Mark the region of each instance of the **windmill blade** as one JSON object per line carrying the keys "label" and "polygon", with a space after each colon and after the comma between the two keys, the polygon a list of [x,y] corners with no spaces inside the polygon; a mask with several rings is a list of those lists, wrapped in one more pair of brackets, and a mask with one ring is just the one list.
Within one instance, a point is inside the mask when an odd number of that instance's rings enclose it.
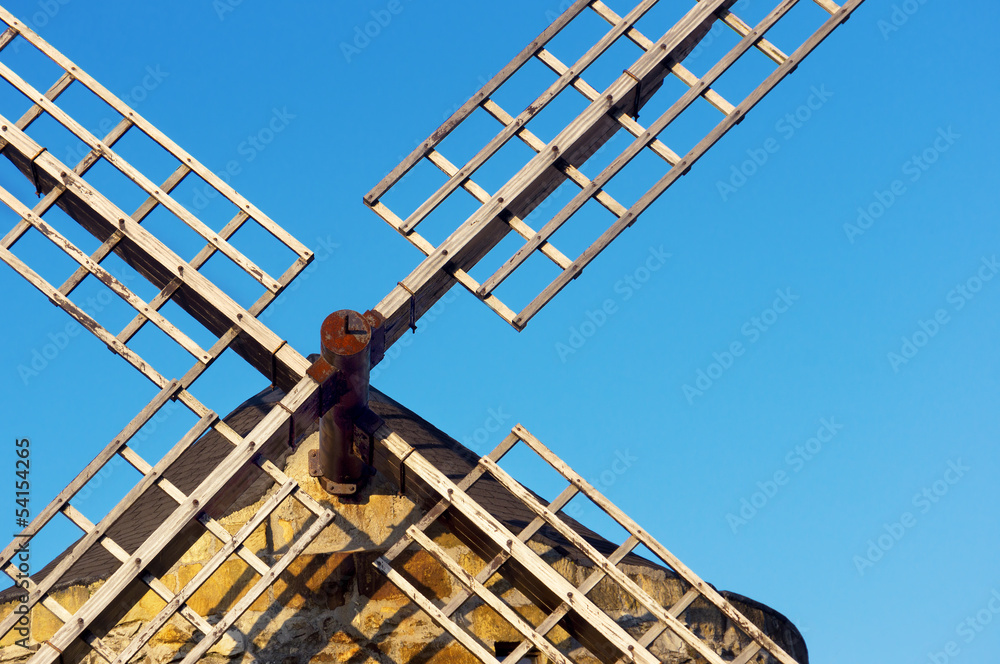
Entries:
{"label": "windmill blade", "polygon": [[[165,616],[178,613],[204,634],[207,648],[222,634],[184,603],[206,580],[197,576],[175,594],[151,571],[152,566],[179,559],[206,530],[221,543],[219,564],[232,556],[248,565],[261,579],[248,596],[258,597],[333,518],[333,512],[315,501],[271,462],[327,409],[333,392],[328,383],[324,401],[320,387],[332,377],[306,375],[311,363],[256,318],[314,257],[311,251],[2,7],[0,51],[18,38],[56,65],[61,73],[44,94],[2,62],[0,76],[24,96],[26,111],[16,121],[0,114],[0,151],[31,183],[41,199],[32,206],[10,190],[0,186],[0,200],[18,221],[0,240],[0,258],[156,386],[159,392],[65,489],[0,552],[0,570],[25,589],[24,606],[44,605],[63,624],[32,658],[32,662],[54,662],[79,638],[106,661],[129,659],[110,649],[96,634],[116,606],[127,606],[130,589],[146,587],[166,602]],[[255,427],[237,431],[191,393],[190,388],[228,347],[287,393]],[[248,521],[258,525],[280,506],[294,501],[316,516],[280,562],[268,566],[242,544],[253,528],[231,535],[217,520],[243,492],[264,475],[276,486],[274,497]],[[95,525],[70,501],[117,456],[142,475],[129,492]],[[13,559],[61,515],[83,533],[71,550],[40,579],[21,580]],[[73,613],[58,603],[52,589],[94,547],[103,547],[119,564],[107,582]],[[198,421],[162,458],[150,464],[129,443],[171,401],[180,402]],[[128,550],[107,534],[145,496],[159,490],[175,503],[145,542]],[[135,317],[116,335],[70,296],[91,275],[135,310]],[[171,379],[129,345],[149,322],[196,360],[189,371]],[[224,460],[199,484],[185,493],[164,476],[187,449],[211,436],[221,443]],[[212,229],[170,195],[184,180],[195,176],[237,212],[221,229]],[[234,234],[254,223],[295,258],[279,278],[272,277],[232,245]],[[58,288],[15,252],[17,243],[37,232],[79,265]],[[199,271],[214,257],[234,264],[263,290],[247,310]],[[135,131],[148,138],[156,155],[143,157],[171,163],[171,174],[158,186],[115,151],[116,144]],[[102,140],[95,136],[56,103],[70,89],[114,114],[118,122]],[[155,214],[164,214],[195,232],[206,244],[188,261],[141,224]],[[43,120],[55,122],[85,144],[87,154],[76,165],[65,164],[31,135]],[[115,201],[116,192],[103,192],[86,176],[100,168],[109,168],[140,189],[146,200],[129,216]],[[112,274],[106,263],[114,254],[152,283],[159,293],[148,302]],[[168,303],[175,303],[217,339],[206,349],[162,313]],[[88,255],[57,228],[54,208],[59,208],[101,244]],[[10,633],[20,618],[12,613],[0,621],[0,636]]]}
{"label": "windmill blade", "polygon": [[[0,115],[0,151],[34,186],[43,199],[31,207],[9,191],[0,187],[0,199],[19,221],[0,240],[0,258],[162,388],[165,382],[126,345],[150,321],[198,361],[185,380],[189,383],[227,348],[231,348],[264,375],[288,390],[302,377],[309,363],[256,318],[312,260],[312,252],[156,128],[0,6],[0,50],[19,37],[56,65],[61,73],[44,95],[2,62],[0,76],[25,97],[27,111],[16,121]],[[68,298],[90,274],[98,278],[136,310],[136,317],[117,335],[110,334]],[[81,266],[57,288],[15,256],[14,247],[28,232],[40,232]],[[275,279],[232,245],[233,236],[248,223],[258,225],[283,247],[295,253],[295,261]],[[237,212],[220,230],[211,228],[171,196],[171,192],[190,176],[200,178],[210,195],[228,201]],[[264,288],[256,302],[246,310],[199,272],[211,257],[224,257]],[[32,126],[42,118],[53,120],[85,144],[88,154],[75,166],[62,163],[53,153],[31,136]],[[151,214],[164,214],[198,234],[206,244],[189,262],[141,225]],[[59,106],[58,100],[69,88],[79,93],[82,88],[89,101],[100,104],[117,121],[104,139],[99,139]],[[131,216],[119,208],[112,193],[103,193],[84,177],[94,168],[109,166],[140,188],[146,199]],[[143,159],[161,159],[172,164],[171,174],[158,186],[113,149],[129,132],[142,132],[152,146]],[[113,252],[159,289],[159,294],[147,303],[115,279],[101,265]],[[170,301],[178,305],[220,340],[211,349],[202,349],[158,312]],[[88,256],[43,218],[56,205],[102,243],[99,248]]]}
{"label": "windmill blade", "polygon": [[[800,0],[783,0],[753,28],[728,11],[735,3],[729,0],[701,0],[658,40],[649,39],[634,26],[658,2],[645,0],[622,18],[601,1],[578,0],[364,197],[364,202],[427,256],[422,263],[375,307],[386,320],[386,345],[390,345],[457,281],[519,331],[537,313],[703,155],[860,6],[862,0],[849,0],[840,6],[828,0],[814,0],[829,16],[789,56],[765,37]],[[557,265],[559,275],[516,313],[493,292],[537,251]],[[436,148],[479,108],[501,123],[501,131],[461,167],[456,167]],[[677,154],[657,138],[700,97],[725,114],[722,120],[683,156]],[[516,117],[501,108],[492,97],[528,62],[536,58],[559,77]],[[592,199],[611,213],[614,222],[573,260],[553,245],[553,236]],[[564,64],[545,46],[589,8],[610,25],[610,30],[570,67]],[[668,171],[645,193],[627,206],[611,197],[606,188],[638,154],[647,149],[667,163]],[[426,159],[449,178],[409,214],[396,214],[384,200],[412,169]],[[732,104],[711,86],[751,50],[758,50],[773,63],[773,70],[740,103]],[[436,209],[464,189],[479,202],[479,208],[436,247],[415,230]],[[534,155],[513,177],[492,194],[471,179],[497,155],[499,150],[515,138],[528,145]],[[737,32],[739,42],[699,79],[681,64],[718,20]],[[617,41],[627,38],[644,51],[638,61],[617,63],[623,73],[600,94],[583,80],[588,67]],[[540,112],[572,86],[589,104],[547,144],[531,131]],[[671,73],[688,87],[647,129],[635,121],[638,114]],[[592,180],[581,173],[580,167],[621,128],[635,139]],[[538,231],[526,225],[525,218],[569,179],[580,191]],[[469,274],[512,230],[527,241],[480,284]]]}
{"label": "windmill blade", "polygon": [[[533,648],[554,662],[573,662],[548,634],[559,624],[601,661],[658,663],[649,647],[668,632],[711,664],[725,663],[700,635],[689,629],[685,611],[716,611],[738,630],[736,661],[746,663],[763,651],[782,664],[796,664],[796,660],[714,589],[520,425],[462,479],[455,483],[389,427],[382,426],[373,434],[389,456],[389,468],[410,472],[417,487],[433,505],[421,520],[408,528],[405,535],[373,564],[436,623],[485,664],[497,664],[495,655],[452,617],[472,596],[493,610],[525,638],[504,661],[517,662]],[[686,592],[671,606],[665,607],[617,567],[641,545],[683,581]],[[500,467],[499,462],[522,443],[560,475],[569,485],[547,505]],[[578,494],[593,503],[627,532],[629,536],[609,555],[602,554],[559,513]],[[413,544],[431,556],[464,589],[442,604],[442,598],[428,597],[392,562]],[[527,545],[541,528],[549,528],[591,563],[593,570],[581,584],[574,585]],[[516,536],[469,494],[474,484],[485,481],[496,482],[535,516]],[[587,596],[600,584],[610,582],[652,617],[639,636],[626,630]],[[425,533],[440,517],[449,521],[450,531],[487,563],[480,567],[456,559]],[[516,610],[485,585],[499,573],[532,602],[537,611]],[[522,615],[546,615],[530,624]]]}

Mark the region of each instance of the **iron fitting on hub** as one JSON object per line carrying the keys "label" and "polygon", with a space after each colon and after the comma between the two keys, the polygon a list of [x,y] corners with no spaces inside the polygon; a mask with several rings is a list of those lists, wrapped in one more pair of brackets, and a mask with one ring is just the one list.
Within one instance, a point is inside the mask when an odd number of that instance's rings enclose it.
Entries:
{"label": "iron fitting on hub", "polygon": [[321,326],[321,352],[323,359],[337,371],[334,405],[321,418],[319,449],[310,453],[310,474],[318,477],[324,489],[334,495],[354,495],[363,485],[369,475],[369,467],[354,452],[354,438],[356,421],[368,407],[372,329],[365,317],[351,310],[340,310],[328,316]]}

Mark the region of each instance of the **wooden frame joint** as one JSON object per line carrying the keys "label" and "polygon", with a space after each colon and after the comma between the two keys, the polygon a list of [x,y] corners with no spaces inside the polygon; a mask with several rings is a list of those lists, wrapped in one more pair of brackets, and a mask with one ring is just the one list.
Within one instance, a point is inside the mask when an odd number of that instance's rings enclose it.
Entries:
{"label": "wooden frame joint", "polygon": [[411,331],[415,333],[417,328],[416,324],[415,303],[415,293],[401,281],[396,283],[410,294],[409,302],[409,321],[408,325]]}
{"label": "wooden frame joint", "polygon": [[35,188],[36,197],[41,197],[41,184],[39,179],[36,161],[41,155],[47,151],[47,148],[41,147],[37,153],[30,159],[30,171],[32,182]]}
{"label": "wooden frame joint", "polygon": [[408,451],[404,453],[400,459],[398,490],[398,495],[403,496],[405,495],[405,462],[408,458],[416,450],[411,447]]}
{"label": "wooden frame joint", "polygon": [[640,99],[642,84],[642,80],[630,71],[626,69],[622,72],[632,78],[636,83],[634,103],[632,115],[635,120],[638,120],[640,107]]}

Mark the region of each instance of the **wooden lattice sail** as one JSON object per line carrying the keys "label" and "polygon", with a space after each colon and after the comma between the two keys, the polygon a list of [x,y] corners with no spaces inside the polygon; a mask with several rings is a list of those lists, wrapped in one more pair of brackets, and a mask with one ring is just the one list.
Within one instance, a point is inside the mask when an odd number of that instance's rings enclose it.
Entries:
{"label": "wooden lattice sail", "polygon": [[[312,259],[311,251],[0,6],[0,50],[19,38],[57,65],[61,73],[44,93],[0,62],[0,75],[24,96],[25,112],[18,118],[0,116],[0,150],[41,195],[30,204],[0,186],[0,200],[18,221],[0,240],[0,258],[154,384],[159,392],[0,554],[0,569],[16,580],[15,554],[56,518],[68,518],[83,535],[44,577],[26,581],[25,604],[45,606],[63,624],[29,659],[33,664],[60,661],[68,648],[84,643],[106,662],[129,662],[167,621],[179,614],[202,635],[182,662],[197,662],[322,531],[334,527],[334,512],[268,459],[276,447],[292,442],[338,401],[337,372],[309,361],[256,318]],[[372,364],[457,281],[519,330],[560,291],[862,3],[814,0],[828,14],[810,37],[788,54],[764,37],[798,2],[783,0],[754,27],[729,12],[736,0],[701,0],[655,41],[635,26],[658,2],[645,0],[621,17],[599,0],[578,0],[363,199],[428,257],[366,316],[373,329]],[[456,608],[473,595],[500,615],[526,639],[504,658],[512,664],[533,648],[555,661],[571,661],[546,635],[558,624],[602,661],[656,661],[648,646],[668,630],[705,661],[721,664],[724,660],[685,624],[685,612],[697,601],[713,607],[739,628],[749,644],[732,660],[742,664],[766,653],[785,664],[795,662],[776,643],[520,426],[464,479],[455,484],[390,427],[373,416],[358,420],[370,443],[362,453],[398,475],[400,488],[434,505],[376,564],[430,617],[483,662],[496,662],[496,654],[452,619]],[[191,386],[228,347],[285,392],[275,406],[246,434],[239,434],[191,394]],[[187,601],[229,559],[243,560],[257,575],[251,589],[215,623],[192,609]],[[72,503],[75,495],[117,455],[143,476],[99,523],[91,523]],[[72,612],[57,603],[51,590],[91,547],[104,547],[118,562],[117,568],[81,607]],[[245,539],[278,508],[292,501],[313,513],[311,522],[270,566],[245,546]],[[686,593],[674,606],[661,606],[618,568],[620,561],[641,544],[686,583]],[[630,536],[610,555],[601,554],[560,517],[560,509],[581,493],[626,529]],[[130,552],[108,537],[109,528],[153,486],[177,503],[147,540]],[[142,459],[129,441],[172,399],[190,411],[198,421],[160,460]],[[417,589],[393,565],[399,553],[413,545],[427,552],[466,589],[443,607]],[[546,505],[498,465],[502,456],[522,442],[570,482],[560,496]],[[232,444],[227,456],[192,490],[183,493],[163,473],[210,430]],[[493,292],[537,250],[560,269],[557,277],[516,314]],[[595,566],[583,585],[570,584],[526,544],[541,527],[554,529]],[[145,584],[166,606],[117,652],[99,638],[134,595],[135,584]],[[552,237],[591,199],[614,215],[611,226],[572,260],[553,244]],[[84,279],[93,276],[136,311],[134,319],[116,334],[86,312],[71,296]],[[678,154],[656,137],[701,97],[724,116],[686,155]],[[632,636],[587,597],[601,580],[614,582],[656,620],[644,634]],[[557,79],[520,113],[512,116],[492,96],[532,58],[551,70]],[[628,206],[612,198],[605,188],[643,149],[665,162],[666,175]],[[488,475],[536,516],[526,528],[515,534],[467,494],[468,488]],[[436,148],[478,109],[501,123],[497,135],[459,167]],[[407,215],[396,215],[383,200],[414,166],[426,159],[448,179]],[[40,233],[80,266],[56,286],[16,255],[17,243],[29,233]],[[195,360],[187,372],[173,377],[151,365],[129,343],[150,322]],[[756,49],[773,62],[773,71],[738,103],[729,102],[711,86],[738,60]],[[295,258],[280,276],[270,275],[232,245],[233,236],[246,225],[257,225]],[[217,539],[218,551],[199,573],[173,592],[156,573],[166,561],[177,560],[192,543],[191,534],[208,532]],[[563,64],[546,46],[586,11],[606,22],[610,29],[572,65]],[[236,211],[227,223],[215,229],[170,195],[183,181],[197,177]],[[472,194],[479,207],[436,247],[415,229],[459,189]],[[737,32],[738,43],[699,79],[681,64],[718,20]],[[474,181],[475,174],[514,138],[528,146],[534,156],[492,194]],[[108,135],[98,138],[60,107],[60,96],[71,87],[93,97],[118,118]],[[245,309],[201,272],[211,257],[228,261],[258,284],[259,298]],[[621,75],[601,93],[584,82],[585,70],[619,40],[629,40],[643,51],[637,61],[620,63]],[[120,139],[140,131],[174,170],[157,184],[115,151]],[[83,142],[89,151],[79,163],[65,163],[33,137],[33,125],[46,116]],[[560,94],[584,95],[585,109],[546,143],[534,131],[533,120]],[[449,557],[424,531],[446,514],[458,537],[489,563],[474,574]],[[201,237],[205,247],[186,259],[142,224],[151,214],[167,214]],[[130,214],[87,179],[97,165],[114,170],[143,191],[145,201]],[[248,486],[262,476],[272,483],[270,496],[234,535],[218,520]],[[495,573],[503,576],[548,615],[536,625],[528,622],[485,585]],[[481,284],[469,272],[512,231],[526,241]],[[687,88],[647,128],[638,124],[637,115],[661,90],[668,75],[678,78]],[[539,231],[528,227],[526,217],[566,181],[580,189]],[[147,302],[101,265],[112,255],[120,257],[159,291]],[[100,242],[98,250],[86,254],[45,219],[57,207]],[[621,130],[635,138],[592,179],[579,169]],[[172,302],[210,332],[215,342],[203,348],[161,312]],[[0,622],[0,636],[7,635],[19,620],[13,613]]]}

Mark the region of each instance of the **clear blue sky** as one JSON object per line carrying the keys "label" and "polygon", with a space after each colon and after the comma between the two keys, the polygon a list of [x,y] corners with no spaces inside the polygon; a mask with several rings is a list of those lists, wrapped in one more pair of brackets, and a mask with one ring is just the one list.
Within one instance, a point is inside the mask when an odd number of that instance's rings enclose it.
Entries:
{"label": "clear blue sky", "polygon": [[[986,64],[998,60],[995,3],[871,0],[519,335],[461,289],[377,371],[373,384],[482,453],[500,441],[493,417],[506,429],[520,421],[712,584],[758,599],[786,614],[803,630],[813,662],[982,662],[994,657],[1000,643],[999,503],[996,499],[1000,305],[997,161],[996,86]],[[369,309],[419,262],[419,253],[360,203],[362,195],[550,22],[559,1],[513,0],[503,3],[405,0],[340,3],[108,2],[9,0],[4,5],[215,171],[237,162],[232,184],[321,257],[264,321],[303,354],[316,350],[320,322],[333,309]],[[0,356],[3,437],[32,440],[33,513],[37,511],[122,427],[155,390],[92,337],[76,336],[35,376],[20,372],[70,320],[9,269],[1,269],[6,314]],[[223,413],[266,384],[234,359],[202,396]],[[79,506],[95,521],[124,492],[129,472],[122,465]],[[712,64],[728,34],[686,64],[698,74]],[[586,31],[552,47],[565,62],[583,50]],[[742,0],[735,12],[754,23],[773,2]],[[0,497],[13,496],[13,460],[10,452],[0,477]],[[25,62],[28,80],[47,88],[52,71]],[[751,67],[730,78],[731,102],[747,89]],[[268,125],[282,127],[260,150],[247,141]],[[0,114],[24,107],[6,87],[0,89]],[[475,146],[458,141],[441,148],[458,163]],[[794,49],[798,23],[773,37],[786,50]],[[39,565],[60,546],[52,539],[35,552]],[[550,499],[560,489],[523,470]],[[366,42],[357,35],[379,17],[384,22]],[[160,434],[183,430],[178,416],[163,423]],[[802,0],[799,18],[815,17],[815,6]],[[5,169],[0,184],[14,188],[15,176]],[[698,137],[677,132],[676,144]]]}

